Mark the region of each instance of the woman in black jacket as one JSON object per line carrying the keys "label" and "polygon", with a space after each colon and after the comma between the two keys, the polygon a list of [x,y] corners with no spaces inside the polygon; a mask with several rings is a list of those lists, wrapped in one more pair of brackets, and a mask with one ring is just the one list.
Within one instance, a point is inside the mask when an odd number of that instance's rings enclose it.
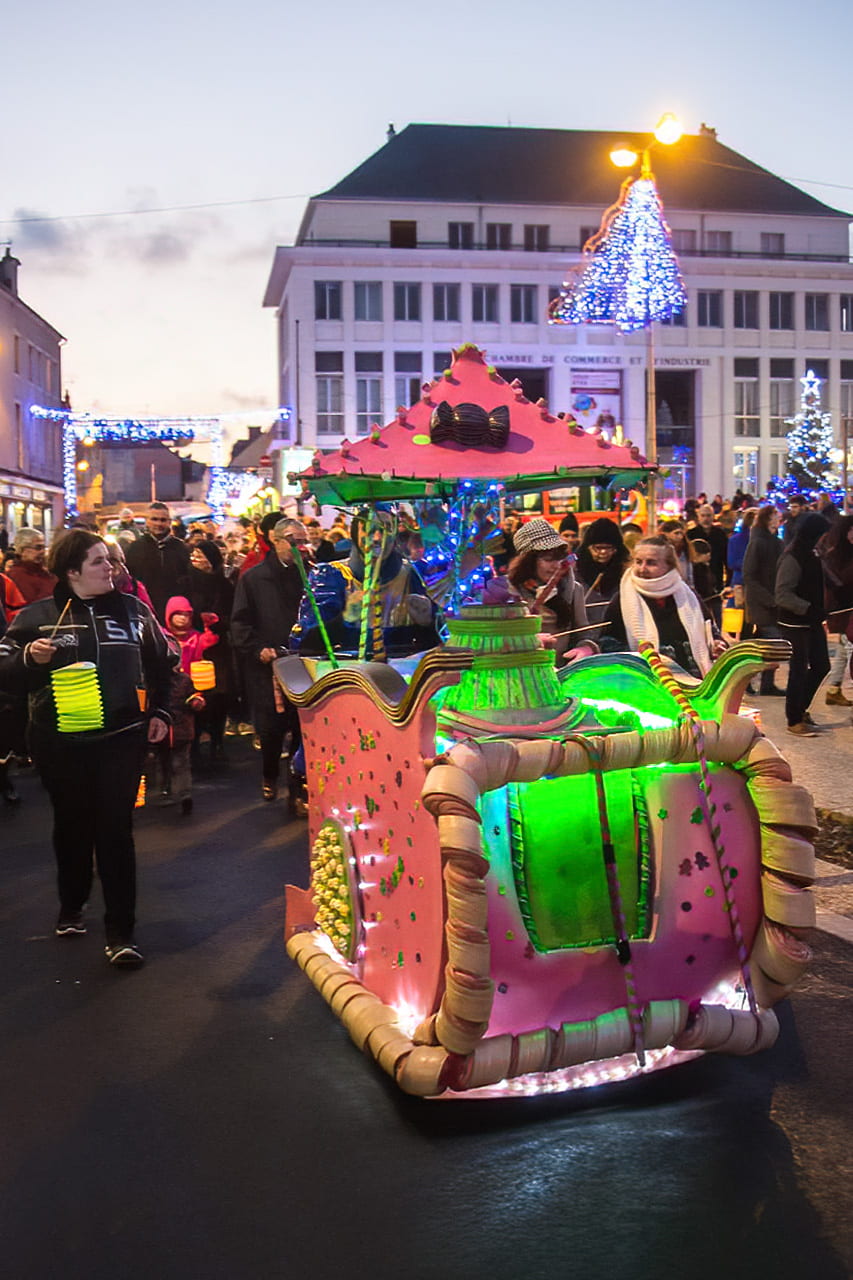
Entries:
{"label": "woman in black jacket", "polygon": [[[161,629],[146,604],[114,589],[107,547],[97,534],[73,528],[53,544],[48,565],[58,580],[52,595],[19,611],[0,644],[0,689],[29,696],[31,752],[54,809],[53,845],[57,863],[60,911],[54,932],[60,937],[87,933],[82,912],[92,888],[94,857],[104,897],[107,960],[116,967],[138,967],[144,960],[134,941],[135,907],[135,856],[132,822],[146,742],[160,742],[169,732],[169,685],[174,662]],[[58,673],[78,662],[71,679],[91,678],[95,695],[84,700],[72,691],[70,707],[53,685]]]}
{"label": "woman in black jacket", "polygon": [[779,624],[783,637],[791,641],[792,649],[786,693],[786,714],[788,731],[799,736],[814,736],[814,723],[808,709],[830,666],[824,624],[825,615],[823,571],[815,546],[830,526],[819,514],[811,513],[802,520],[791,542],[781,555],[777,569],[775,593]]}
{"label": "woman in black jacket", "polygon": [[[780,522],[780,513],[774,505],[768,505],[760,508],[754,520],[742,565],[745,617],[746,623],[753,627],[757,639],[779,639],[782,635],[778,625],[775,591],[777,566],[783,545],[777,535]],[[759,694],[766,696],[784,696],[785,691],[775,686],[773,669],[761,672]]]}

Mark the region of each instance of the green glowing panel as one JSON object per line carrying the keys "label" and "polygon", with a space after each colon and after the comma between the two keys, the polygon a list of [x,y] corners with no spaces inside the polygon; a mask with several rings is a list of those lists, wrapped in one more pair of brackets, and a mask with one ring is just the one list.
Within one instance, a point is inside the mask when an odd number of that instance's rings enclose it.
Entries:
{"label": "green glowing panel", "polygon": [[[603,857],[602,832],[594,780],[590,774],[507,786],[512,860],[518,898],[530,939],[537,950],[543,951],[613,942],[615,933]],[[604,774],[609,823],[616,856],[622,903],[629,934],[635,938],[649,935],[649,879],[647,825],[644,807],[630,770]]]}

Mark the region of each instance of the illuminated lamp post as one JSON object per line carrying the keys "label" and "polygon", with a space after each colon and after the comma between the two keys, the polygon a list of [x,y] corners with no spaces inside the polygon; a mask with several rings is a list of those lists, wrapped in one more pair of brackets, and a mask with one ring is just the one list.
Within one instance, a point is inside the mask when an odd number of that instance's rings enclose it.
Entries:
{"label": "illuminated lamp post", "polygon": [[[649,155],[656,144],[673,145],[682,135],[682,128],[673,115],[667,114],[661,119],[648,146],[641,153],[623,144],[610,153],[611,161],[619,167],[632,167],[640,160],[640,177],[628,177],[621,187],[618,201],[604,213],[600,228],[584,245],[581,263],[572,280],[566,282],[558,298],[550,306],[551,323],[612,323],[623,333],[645,328],[647,333],[647,377],[645,419],[645,455],[651,465],[657,458],[655,371],[653,324],[683,310],[686,295],[652,172]],[[656,525],[655,475],[648,474],[648,519],[650,532]]]}

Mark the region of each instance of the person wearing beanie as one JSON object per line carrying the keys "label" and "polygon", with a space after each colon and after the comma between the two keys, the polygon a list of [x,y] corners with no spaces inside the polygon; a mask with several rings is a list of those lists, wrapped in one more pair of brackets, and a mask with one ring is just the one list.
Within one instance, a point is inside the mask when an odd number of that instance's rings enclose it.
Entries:
{"label": "person wearing beanie", "polygon": [[542,617],[542,635],[551,638],[549,646],[556,650],[558,664],[598,652],[598,645],[591,639],[583,589],[575,580],[573,569],[574,556],[570,553],[565,541],[547,520],[541,517],[534,517],[517,529],[514,535],[515,558],[510,562],[507,575],[510,584],[533,613]]}
{"label": "person wearing beanie", "polygon": [[781,633],[792,645],[786,696],[786,715],[788,731],[797,736],[814,736],[816,727],[809,712],[810,705],[830,666],[824,620],[826,616],[823,573],[816,545],[829,528],[828,522],[816,512],[803,516],[790,543],[779,558],[776,575],[775,596]]}
{"label": "person wearing beanie", "polygon": [[234,587],[225,574],[223,556],[217,544],[208,538],[191,547],[188,596],[193,612],[193,626],[198,629],[204,628],[204,618],[216,618],[208,625],[218,640],[207,655],[213,661],[216,679],[215,688],[207,692],[204,708],[198,719],[198,736],[210,733],[210,759],[215,762],[226,760],[223,741],[228,714],[238,723],[243,717],[239,701],[234,694],[237,686],[230,636],[230,621],[234,598]]}
{"label": "person wearing beanie", "polygon": [[142,535],[141,530],[136,526],[133,510],[129,507],[124,507],[119,514],[119,525],[115,536],[123,551],[131,544],[139,539]]}
{"label": "person wearing beanie", "polygon": [[[614,520],[604,517],[594,520],[586,526],[579,550],[575,572],[576,579],[584,589],[584,600],[591,622],[602,622],[608,605],[618,591],[621,578],[630,559],[630,553],[624,542],[620,528]],[[594,639],[601,633],[591,633]]]}
{"label": "person wearing beanie", "polygon": [[580,539],[580,534],[578,522],[576,515],[572,512],[567,512],[561,519],[558,529],[560,535],[564,540],[570,552],[576,552]]}

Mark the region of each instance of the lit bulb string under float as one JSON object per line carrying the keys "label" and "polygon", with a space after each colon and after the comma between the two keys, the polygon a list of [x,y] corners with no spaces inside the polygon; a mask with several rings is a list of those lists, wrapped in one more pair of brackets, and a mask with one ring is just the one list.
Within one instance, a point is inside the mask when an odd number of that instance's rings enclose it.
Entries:
{"label": "lit bulb string under float", "polygon": [[721,839],[721,829],[712,792],[711,774],[708,765],[702,721],[678,682],[667,668],[659,654],[649,641],[640,641],[638,651],[659,681],[675,699],[693,736],[702,780],[699,789],[706,815],[714,856],[718,868],[731,929],[751,1013],[757,1016],[758,1008],[751,978],[749,959],[731,880],[729,867],[726,861],[726,851]]}
{"label": "lit bulb string under float", "polygon": [[623,972],[634,1053],[641,1068],[645,1066],[643,1027],[643,1012],[638,998],[636,979],[633,969],[629,933],[625,916],[614,845],[612,838],[604,781],[602,755],[594,741],[579,735],[570,735],[570,740],[576,742],[587,754],[593,774],[602,835],[602,853],[606,876],[609,902],[614,928],[616,953]]}

